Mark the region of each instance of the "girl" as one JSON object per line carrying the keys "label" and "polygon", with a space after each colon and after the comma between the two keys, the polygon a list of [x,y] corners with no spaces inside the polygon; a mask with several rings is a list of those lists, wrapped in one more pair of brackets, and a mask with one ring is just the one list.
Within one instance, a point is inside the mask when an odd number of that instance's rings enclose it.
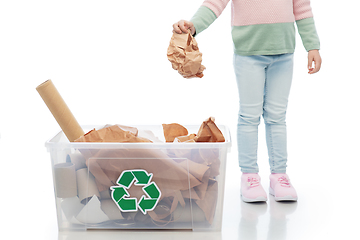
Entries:
{"label": "girl", "polygon": [[[260,183],[259,169],[257,163],[258,129],[261,116],[263,116],[266,128],[266,138],[271,172],[269,193],[274,196],[276,201],[297,201],[297,194],[286,173],[287,153],[286,126],[285,120],[289,93],[292,79],[293,65],[293,55],[295,47],[295,21],[305,49],[308,51],[308,73],[313,74],[319,71],[321,66],[321,58],[319,54],[320,45],[315,26],[309,0],[232,0],[232,35],[234,46],[234,68],[238,86],[240,105],[237,132],[239,163],[242,172],[241,181],[241,192],[242,200],[246,202],[267,201],[267,195]],[[181,20],[173,25],[173,30],[178,33],[187,32],[189,28],[193,36],[200,33],[212,24],[220,15],[230,0],[205,0],[190,21]]]}

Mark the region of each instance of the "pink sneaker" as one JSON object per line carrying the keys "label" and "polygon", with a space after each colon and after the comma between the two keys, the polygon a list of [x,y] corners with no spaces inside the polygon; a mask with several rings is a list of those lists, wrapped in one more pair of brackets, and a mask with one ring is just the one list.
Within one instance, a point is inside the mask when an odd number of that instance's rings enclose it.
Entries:
{"label": "pink sneaker", "polygon": [[262,202],[267,201],[267,195],[260,183],[261,178],[260,177],[257,173],[243,173],[241,179],[241,196],[243,201],[246,202]]}
{"label": "pink sneaker", "polygon": [[298,197],[296,191],[290,182],[290,180],[287,174],[271,174],[270,177],[270,184],[269,193],[275,197],[275,201],[297,201]]}

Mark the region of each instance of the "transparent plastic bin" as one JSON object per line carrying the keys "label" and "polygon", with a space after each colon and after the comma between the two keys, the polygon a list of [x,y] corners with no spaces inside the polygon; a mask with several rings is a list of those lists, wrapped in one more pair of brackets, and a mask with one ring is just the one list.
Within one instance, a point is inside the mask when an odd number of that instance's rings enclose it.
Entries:
{"label": "transparent plastic bin", "polygon": [[[217,143],[165,143],[162,126],[149,125],[151,126],[135,126],[139,131],[139,135],[155,140],[151,143],[70,143],[62,131],[44,144],[51,156],[58,225],[59,230],[116,229],[185,229],[205,231],[221,231],[225,179],[226,159],[231,146],[230,132],[226,126],[218,126],[225,138],[225,142]],[[190,133],[197,133],[200,126],[185,126]],[[82,126],[85,132],[95,128],[98,129],[102,126]]]}

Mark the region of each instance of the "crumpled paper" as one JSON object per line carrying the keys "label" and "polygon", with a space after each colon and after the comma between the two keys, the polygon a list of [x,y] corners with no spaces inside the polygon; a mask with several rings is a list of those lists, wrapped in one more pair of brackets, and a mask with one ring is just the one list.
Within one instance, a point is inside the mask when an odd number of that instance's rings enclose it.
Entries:
{"label": "crumpled paper", "polygon": [[164,133],[164,135],[166,142],[173,142],[176,137],[180,136],[184,136],[188,134],[188,132],[186,128],[181,125],[176,123],[171,123],[173,124],[162,124]]}
{"label": "crumpled paper", "polygon": [[202,78],[205,67],[201,65],[202,59],[202,53],[200,53],[195,38],[191,34],[189,30],[188,33],[179,34],[174,32],[167,50],[167,55],[168,59],[172,64],[173,69],[177,70],[184,78],[190,78],[197,77]]}
{"label": "crumpled paper", "polygon": [[138,136],[138,129],[133,127],[126,126],[120,125],[114,125],[110,126],[105,126],[104,128],[97,130],[94,129],[82,136],[75,140],[75,142],[152,142],[151,140],[144,138]]}
{"label": "crumpled paper", "polygon": [[214,117],[210,117],[202,123],[198,132],[197,137],[195,141],[198,142],[225,142],[225,139],[223,135],[219,129],[214,122],[215,121]]}
{"label": "crumpled paper", "polygon": [[210,117],[204,121],[200,127],[197,134],[193,133],[189,135],[187,129],[181,125],[176,123],[170,124],[163,124],[164,135],[167,142],[225,142],[225,138],[219,128],[216,126],[214,117]]}

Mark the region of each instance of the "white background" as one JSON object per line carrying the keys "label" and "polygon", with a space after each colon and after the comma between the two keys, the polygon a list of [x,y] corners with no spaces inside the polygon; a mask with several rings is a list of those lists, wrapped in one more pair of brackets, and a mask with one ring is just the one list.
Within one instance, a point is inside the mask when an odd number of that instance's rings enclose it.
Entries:
{"label": "white background", "polygon": [[[73,1],[0,1],[0,135],[1,185],[0,212],[3,219],[1,235],[12,234],[15,238],[35,236],[40,239],[72,239],[60,234],[58,238],[50,159],[43,143],[61,130],[34,88],[48,79],[52,80],[80,124],[159,124],[176,122],[182,124],[199,124],[209,116],[215,116],[217,124],[229,125],[232,137],[232,150],[228,157],[228,162],[223,227],[222,233],[210,235],[214,238],[234,239],[244,237],[244,210],[246,206],[239,199],[240,171],[237,164],[236,129],[238,102],[237,88],[232,65],[233,52],[230,21],[230,3],[216,22],[208,29],[196,37],[206,68],[203,79],[183,79],[172,67],[165,54],[172,34],[172,24],[181,19],[190,19],[203,1],[199,0]],[[350,236],[357,233],[359,210],[359,141],[359,57],[358,10],[359,4],[352,0],[311,0],[321,44],[322,70],[314,75],[307,75],[307,54],[298,35],[296,49],[294,75],[287,118],[289,159],[288,172],[299,194],[299,200],[292,214],[287,217],[286,239],[309,239]],[[270,239],[272,214],[269,209],[251,225],[257,227],[257,233],[247,239]],[[263,125],[260,125],[259,164],[264,187],[268,188],[268,167]],[[200,236],[190,233],[171,233],[172,237],[178,236],[190,238]],[[149,234],[142,232],[146,236],[169,237],[169,233],[158,232]],[[102,233],[87,233],[86,238],[100,239]],[[116,232],[117,236],[136,236],[134,232]]]}

